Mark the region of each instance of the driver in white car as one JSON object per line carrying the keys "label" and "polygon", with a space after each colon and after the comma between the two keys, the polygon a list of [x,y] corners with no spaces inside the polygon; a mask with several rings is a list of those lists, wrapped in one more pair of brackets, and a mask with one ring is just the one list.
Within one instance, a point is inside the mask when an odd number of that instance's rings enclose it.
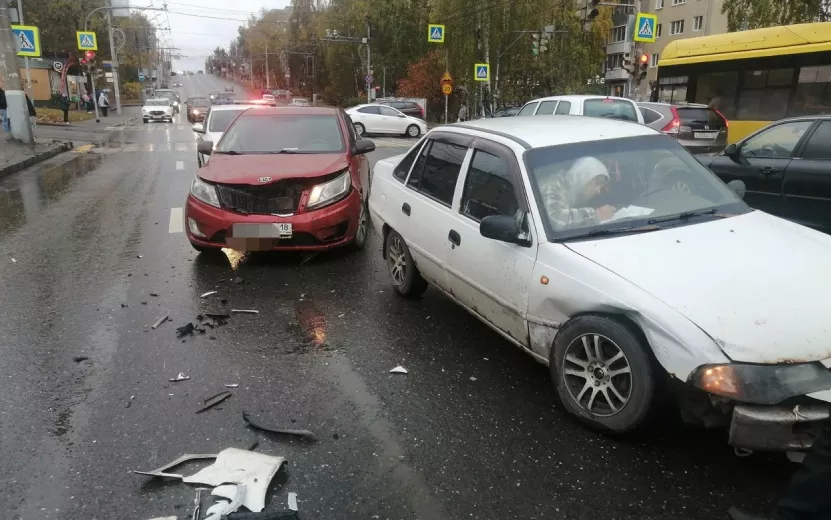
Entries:
{"label": "driver in white car", "polygon": [[593,208],[590,204],[591,200],[603,193],[610,178],[608,170],[602,162],[594,157],[583,157],[575,161],[566,173],[553,172],[544,179],[540,179],[540,193],[547,212],[553,225],[559,230],[596,224],[610,219],[615,212],[615,207],[608,205]]}

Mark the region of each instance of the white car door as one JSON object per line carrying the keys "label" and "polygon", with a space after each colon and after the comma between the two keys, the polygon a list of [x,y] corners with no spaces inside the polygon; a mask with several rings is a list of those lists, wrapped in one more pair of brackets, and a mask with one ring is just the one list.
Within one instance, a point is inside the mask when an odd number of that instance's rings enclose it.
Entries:
{"label": "white car door", "polygon": [[360,123],[364,126],[366,133],[385,133],[383,117],[380,114],[380,108],[377,106],[364,106],[357,110],[359,117],[355,122]]}
{"label": "white car door", "polygon": [[[532,281],[538,243],[536,239],[519,166],[513,151],[505,146],[486,139],[476,138],[471,147],[471,156],[460,182],[460,188],[449,223],[448,279],[452,293],[459,301],[499,330],[529,348],[527,316],[529,288]],[[481,219],[494,215],[501,215],[520,219],[527,239],[523,244],[509,243],[483,237],[479,230]]]}
{"label": "white car door", "polygon": [[467,158],[468,144],[473,139],[456,133],[433,132],[422,148],[407,178],[400,201],[389,201],[389,212],[401,212],[400,223],[396,229],[404,238],[423,277],[445,291],[449,291],[446,269],[447,255],[450,249],[448,238],[453,213],[452,204],[455,196],[457,180]]}
{"label": "white car door", "polygon": [[384,119],[384,127],[386,128],[385,132],[391,133],[402,134],[405,132],[409,123],[405,115],[397,110],[387,106],[380,106],[381,117]]}

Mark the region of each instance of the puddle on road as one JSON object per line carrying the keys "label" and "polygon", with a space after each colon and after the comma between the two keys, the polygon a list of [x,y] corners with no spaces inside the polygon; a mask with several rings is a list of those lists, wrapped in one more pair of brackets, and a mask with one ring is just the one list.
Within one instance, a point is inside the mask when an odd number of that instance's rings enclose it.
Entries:
{"label": "puddle on road", "polygon": [[11,178],[0,184],[0,236],[12,232],[25,224],[28,219],[35,216],[53,202],[57,201],[73,184],[78,179],[97,168],[103,160],[100,156],[78,154],[67,161],[52,165],[36,167],[32,170]]}

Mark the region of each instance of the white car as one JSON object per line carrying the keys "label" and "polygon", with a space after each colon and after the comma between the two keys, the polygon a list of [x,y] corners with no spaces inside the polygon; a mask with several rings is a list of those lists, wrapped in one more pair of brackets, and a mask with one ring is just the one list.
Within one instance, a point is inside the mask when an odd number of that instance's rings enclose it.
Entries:
{"label": "white car", "polygon": [[[203,140],[213,142],[215,146],[219,141],[228,127],[239,114],[248,109],[262,107],[263,105],[250,104],[240,105],[212,105],[209,109],[203,122],[192,125],[192,129],[197,135],[197,147]],[[209,156],[201,154],[197,151],[197,162],[199,167],[209,160]]]}
{"label": "white car", "polygon": [[402,134],[411,137],[417,137],[427,132],[427,126],[424,120],[408,116],[394,108],[378,104],[365,104],[356,106],[346,110],[353,122],[356,132],[360,137],[366,134]]}
{"label": "white car", "polygon": [[276,98],[274,95],[270,94],[263,94],[262,96],[262,100],[266,102],[267,104],[276,105]]}
{"label": "white car", "polygon": [[309,107],[310,103],[308,99],[304,98],[293,98],[290,103],[291,105],[296,106],[305,107]]}
{"label": "white car", "polygon": [[162,121],[173,122],[174,110],[175,110],[171,100],[167,98],[156,98],[146,100],[142,108],[142,114],[143,122],[147,123],[150,121]]}
{"label": "white car", "polygon": [[544,115],[580,115],[625,120],[643,124],[644,120],[641,111],[635,102],[629,99],[620,97],[591,95],[564,95],[560,96],[551,96],[530,101],[515,115],[519,116]]}
{"label": "white car", "polygon": [[376,163],[369,203],[371,220],[380,237],[395,292],[415,298],[431,283],[509,341],[548,366],[563,409],[593,428],[620,434],[647,424],[666,398],[673,395],[687,419],[711,426],[729,427],[731,445],[752,450],[806,450],[819,420],[828,419],[831,399],[831,313],[830,236],[750,208],[740,198],[744,185],[738,180],[727,186],[672,139],[646,126],[611,119],[550,117],[485,119],[434,129],[406,154]]}

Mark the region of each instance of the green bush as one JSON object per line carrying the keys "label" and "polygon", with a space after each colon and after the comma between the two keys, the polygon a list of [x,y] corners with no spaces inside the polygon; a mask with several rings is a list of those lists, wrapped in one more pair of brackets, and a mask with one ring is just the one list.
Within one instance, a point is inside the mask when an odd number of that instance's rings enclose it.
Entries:
{"label": "green bush", "polygon": [[136,100],[140,100],[141,98],[142,87],[141,83],[135,82],[127,82],[121,85],[121,96],[123,99]]}

